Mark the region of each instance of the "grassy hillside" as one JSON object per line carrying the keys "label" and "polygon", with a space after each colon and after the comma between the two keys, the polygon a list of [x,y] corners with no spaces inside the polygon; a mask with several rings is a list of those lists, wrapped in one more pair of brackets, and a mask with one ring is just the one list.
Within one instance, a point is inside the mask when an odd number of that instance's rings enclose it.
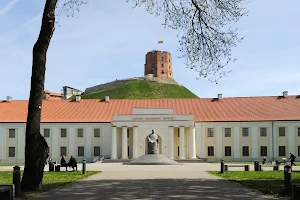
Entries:
{"label": "grassy hillside", "polygon": [[106,89],[101,90],[91,93],[82,95],[81,98],[84,99],[104,99],[107,95],[112,99],[148,99],[171,98],[198,98],[196,95],[183,86],[170,84],[166,84],[154,82],[148,82],[140,80],[135,80],[137,81],[132,81],[116,86]]}

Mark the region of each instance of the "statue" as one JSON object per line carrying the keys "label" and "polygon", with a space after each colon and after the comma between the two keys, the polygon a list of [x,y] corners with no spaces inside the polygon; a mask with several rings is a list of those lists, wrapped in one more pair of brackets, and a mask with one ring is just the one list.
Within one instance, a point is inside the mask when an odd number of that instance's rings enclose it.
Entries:
{"label": "statue", "polygon": [[157,154],[159,153],[158,142],[158,136],[154,131],[153,129],[152,132],[152,133],[148,135],[148,154]]}

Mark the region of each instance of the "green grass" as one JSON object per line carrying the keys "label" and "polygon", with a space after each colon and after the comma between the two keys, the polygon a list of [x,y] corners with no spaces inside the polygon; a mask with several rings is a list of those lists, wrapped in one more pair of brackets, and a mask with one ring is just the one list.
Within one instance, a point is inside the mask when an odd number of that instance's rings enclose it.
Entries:
{"label": "green grass", "polygon": [[[266,194],[270,194],[276,196],[285,196],[283,188],[284,188],[284,172],[282,171],[251,171],[247,172],[243,171],[232,171],[226,172],[223,174],[218,173],[220,172],[212,171],[207,171],[212,174],[223,178],[231,181],[240,183],[241,184],[251,188],[256,189]],[[293,180],[293,183],[300,183],[300,172],[293,172],[292,176]]]}
{"label": "green grass", "polygon": [[171,98],[198,98],[196,95],[183,86],[171,84],[167,84],[154,82],[149,82],[141,80],[135,80],[137,81],[132,81],[106,89],[100,90],[87,94],[81,96],[82,99],[104,99],[106,95],[113,99],[148,99]]}
{"label": "green grass", "polygon": [[0,164],[0,166],[16,166],[16,165],[20,166],[24,166],[24,164]]}
{"label": "green grass", "polygon": [[[44,172],[43,182],[43,192],[60,187],[86,177],[99,173],[99,171],[88,171],[83,175],[81,171],[74,172],[70,171],[68,172]],[[12,171],[0,171],[0,184],[12,184]],[[31,193],[25,194],[24,199],[37,195],[40,192],[33,192],[35,193]]]}

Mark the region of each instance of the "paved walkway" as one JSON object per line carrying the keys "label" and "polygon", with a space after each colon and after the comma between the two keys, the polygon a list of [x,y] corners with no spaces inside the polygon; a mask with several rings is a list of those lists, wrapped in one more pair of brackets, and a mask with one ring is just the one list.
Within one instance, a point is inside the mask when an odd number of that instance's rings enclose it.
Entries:
{"label": "paved walkway", "polygon": [[85,199],[89,200],[104,199],[202,199],[241,199],[245,200],[249,199],[273,199],[271,196],[265,195],[257,191],[242,187],[242,186],[228,181],[222,180],[204,171],[209,170],[217,170],[219,165],[206,163],[200,164],[190,164],[167,166],[137,166],[123,165],[119,163],[98,163],[88,165],[88,170],[101,170],[102,173],[97,174],[69,185],[63,188],[53,190],[42,194],[32,199],[37,200],[45,200],[76,199],[80,200]]}

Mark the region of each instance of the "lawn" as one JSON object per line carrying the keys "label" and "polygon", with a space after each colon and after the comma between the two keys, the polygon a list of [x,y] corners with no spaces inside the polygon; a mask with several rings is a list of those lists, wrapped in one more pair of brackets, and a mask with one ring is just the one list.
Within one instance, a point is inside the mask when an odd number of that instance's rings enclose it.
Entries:
{"label": "lawn", "polygon": [[[276,196],[284,196],[284,172],[282,171],[251,171],[247,172],[243,171],[232,171],[226,172],[223,174],[218,173],[220,172],[212,171],[207,171],[212,174],[223,178],[231,181],[240,183],[241,184],[260,191],[266,194],[270,194]],[[293,172],[292,176],[293,180],[293,183],[300,183],[300,172]]]}
{"label": "lawn", "polygon": [[[99,171],[91,171],[85,172],[87,173],[83,175],[81,171],[74,172],[68,171],[70,172],[44,172],[43,185],[43,192],[56,188],[60,187],[78,180],[86,177],[92,175],[99,173]],[[0,171],[0,184],[12,184],[12,171]],[[33,193],[26,195],[25,198],[33,196],[34,196],[38,193],[31,194]]]}
{"label": "lawn", "polygon": [[24,164],[0,164],[0,166],[16,166],[16,165],[20,166],[24,166]]}

